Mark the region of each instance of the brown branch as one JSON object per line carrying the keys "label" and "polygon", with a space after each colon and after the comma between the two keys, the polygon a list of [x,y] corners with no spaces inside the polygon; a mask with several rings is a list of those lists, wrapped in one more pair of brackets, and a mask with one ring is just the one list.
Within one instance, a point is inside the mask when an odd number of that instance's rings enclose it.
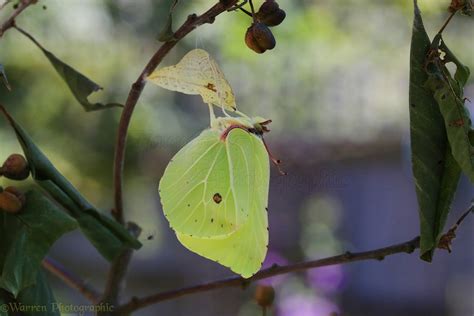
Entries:
{"label": "brown branch", "polygon": [[[132,298],[131,301],[121,306],[116,310],[118,314],[127,314],[132,312],[160,302],[177,298],[197,293],[209,291],[222,288],[233,287],[247,287],[251,282],[293,272],[303,271],[314,268],[339,264],[344,264],[359,261],[372,260],[376,260],[380,261],[391,255],[402,253],[411,253],[420,246],[419,236],[415,238],[405,242],[377,249],[364,252],[353,253],[349,252],[335,256],[321,259],[282,266],[275,265],[267,269],[262,270],[250,278],[234,277],[179,289],[155,294],[141,298]],[[441,239],[442,240],[460,225],[469,213],[474,212],[474,201],[468,210],[461,217],[456,223]]]}
{"label": "brown branch", "polygon": [[[129,263],[132,257],[133,252],[133,248],[127,248],[115,259],[111,265],[108,275],[107,282],[103,296],[101,301],[104,303],[108,303],[113,306],[117,306],[119,299],[119,295],[122,288],[122,284],[126,274]],[[130,222],[127,226],[129,233],[133,236],[137,238],[141,232],[141,228],[137,224]]]}
{"label": "brown branch", "polygon": [[437,34],[439,35],[440,34],[444,31],[447,26],[456,13],[458,11],[453,11],[448,17],[440,29]]}
{"label": "brown branch", "polygon": [[177,43],[180,40],[199,26],[208,23],[213,23],[217,16],[236,4],[239,0],[221,0],[200,16],[194,14],[190,15],[181,27],[175,32],[173,40],[168,41],[163,44],[152,57],[138,78],[132,86],[130,91],[122,113],[119,125],[115,149],[114,166],[114,193],[115,207],[113,214],[117,221],[124,224],[123,205],[123,172],[127,135],[129,126],[134,109],[140,97],[146,83],[146,77],[154,71],[168,53]]}
{"label": "brown branch", "polygon": [[47,270],[60,279],[67,285],[72,288],[78,290],[85,297],[94,304],[99,303],[100,299],[100,294],[93,288],[84,281],[69,271],[63,266],[60,263],[49,257],[47,257],[42,261],[42,266]]}
{"label": "brown branch", "polygon": [[11,28],[14,27],[16,17],[23,12],[26,8],[32,4],[36,4],[38,0],[21,0],[18,5],[18,6],[12,14],[4,23],[0,25],[0,39],[6,31]]}

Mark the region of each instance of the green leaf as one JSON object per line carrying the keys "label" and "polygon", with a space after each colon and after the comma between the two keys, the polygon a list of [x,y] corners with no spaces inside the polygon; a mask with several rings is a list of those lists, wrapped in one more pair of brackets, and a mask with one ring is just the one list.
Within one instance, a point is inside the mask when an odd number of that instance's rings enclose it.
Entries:
{"label": "green leaf", "polygon": [[11,87],[9,83],[5,72],[4,67],[1,63],[0,65],[0,76],[2,80],[2,81],[6,88],[10,91],[11,89]]}
{"label": "green leaf", "polygon": [[56,56],[46,49],[29,34],[19,28],[20,32],[31,40],[42,51],[65,82],[77,100],[87,112],[92,111],[101,110],[113,107],[123,107],[123,105],[118,103],[109,103],[105,104],[99,103],[90,103],[88,100],[88,96],[93,93],[103,89],[103,88],[76,70],[56,57]]}
{"label": "green leaf", "polygon": [[29,311],[24,313],[24,315],[39,316],[43,315],[46,316],[59,316],[60,312],[53,293],[48,281],[43,271],[40,269],[37,274],[36,282],[34,286],[27,288],[20,292],[19,296],[17,298],[17,302],[23,306],[29,307],[33,307],[34,310]]}
{"label": "green leaf", "polygon": [[425,70],[425,62],[431,43],[424,27],[419,9],[415,0],[414,18],[410,59],[410,87],[409,96],[412,166],[419,208],[420,226],[420,243],[421,259],[430,261],[444,227],[447,215],[460,178],[460,168],[453,159],[447,138],[443,117],[440,112],[439,107],[430,90],[425,86],[428,76]]}
{"label": "green leaf", "polygon": [[110,261],[117,257],[124,249],[129,248],[139,249],[142,245],[137,239],[130,235],[128,231],[121,225],[110,218],[102,214],[81,195],[77,190],[52,164],[49,160],[34,143],[29,136],[20,125],[16,123],[13,119],[1,105],[0,110],[5,116],[15,131],[29,164],[33,178],[44,189],[59,203],[68,210],[71,215],[77,220],[82,231],[91,242],[104,257]]}
{"label": "green leaf", "polygon": [[7,291],[0,289],[0,316],[17,315],[28,315],[35,316],[39,315],[52,316],[60,315],[59,310],[56,306],[56,302],[53,293],[46,277],[41,269],[40,269],[37,274],[35,285],[27,288],[20,292],[20,293],[16,299],[9,293]]}
{"label": "green leaf", "polygon": [[165,26],[161,32],[158,38],[159,41],[162,42],[176,41],[172,27],[172,15],[174,10],[178,3],[178,0],[173,0],[171,6],[167,21],[166,22]]}
{"label": "green leaf", "polygon": [[[26,194],[26,201],[24,209],[16,215],[6,214],[3,215],[3,224],[2,230],[8,230],[8,234],[12,234],[13,238],[7,249],[2,266],[2,273],[0,277],[0,287],[11,293],[16,297],[20,291],[29,286],[34,285],[40,265],[42,260],[56,240],[64,234],[77,228],[77,222],[71,217],[59,209],[57,205],[45,197],[40,193],[35,191],[31,191]],[[10,226],[10,223],[15,223],[15,232],[4,226],[6,225]]]}
{"label": "green leaf", "polygon": [[[447,130],[448,138],[454,157],[471,182],[474,183],[474,147],[471,142],[469,135],[472,129],[469,111],[465,105],[463,90],[470,73],[469,69],[458,60],[447,47],[441,37],[437,36],[431,45],[445,54],[444,61],[432,62],[436,67],[435,72],[430,74],[427,85],[431,90],[438,104],[443,117],[446,130]],[[457,68],[454,79],[444,64],[448,62],[454,62]]]}

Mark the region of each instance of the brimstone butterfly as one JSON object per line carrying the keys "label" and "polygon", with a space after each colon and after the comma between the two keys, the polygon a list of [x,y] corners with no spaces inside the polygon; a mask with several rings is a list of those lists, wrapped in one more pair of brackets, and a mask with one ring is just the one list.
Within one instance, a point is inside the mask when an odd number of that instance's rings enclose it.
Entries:
{"label": "brimstone butterfly", "polygon": [[164,213],[171,226],[175,231],[180,242],[191,251],[221,264],[246,278],[250,277],[259,270],[266,255],[268,242],[268,221],[266,212],[269,188],[269,159],[262,135],[270,121],[259,118],[252,119],[244,118],[225,117],[216,119],[211,128],[205,130],[176,154],[168,165],[160,182],[159,189]]}

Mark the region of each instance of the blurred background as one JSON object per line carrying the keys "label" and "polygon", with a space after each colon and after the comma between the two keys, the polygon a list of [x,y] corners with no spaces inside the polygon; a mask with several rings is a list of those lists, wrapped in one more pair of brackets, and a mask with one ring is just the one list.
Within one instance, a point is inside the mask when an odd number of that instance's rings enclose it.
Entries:
{"label": "blurred background", "polygon": [[[251,21],[243,13],[233,12],[219,16],[213,25],[205,25],[184,39],[164,61],[162,65],[174,64],[192,48],[205,48],[220,64],[234,90],[241,112],[273,119],[272,132],[266,138],[274,154],[284,162],[283,167],[289,174],[285,178],[272,169],[269,209],[270,231],[269,253],[265,265],[290,263],[333,255],[346,251],[364,251],[411,239],[418,234],[418,213],[409,153],[408,69],[412,16],[412,0],[340,0],[279,0],[280,6],[288,13],[285,22],[272,30],[277,40],[277,48],[260,56],[245,47],[244,34]],[[265,281],[275,286],[277,298],[271,315],[285,316],[474,315],[474,285],[473,219],[469,218],[459,231],[452,254],[438,250],[431,265],[420,260],[417,253],[391,256],[380,262],[363,262],[293,274]],[[188,251],[179,244],[163,217],[157,189],[158,182],[171,156],[208,126],[208,110],[199,97],[177,94],[149,84],[138,104],[131,125],[125,172],[126,217],[143,227],[143,248],[136,253],[131,264],[124,299],[182,287],[230,276],[232,272]],[[9,30],[0,41],[0,63],[4,65],[12,88],[10,93],[0,84],[0,101],[25,128],[54,163],[90,200],[105,211],[112,208],[112,158],[120,109],[85,113],[40,50],[15,30]],[[90,100],[125,102],[130,86],[159,45],[157,38],[165,22],[171,1],[147,0],[44,0],[22,13],[17,23],[57,56],[103,86],[105,90],[94,95]],[[139,311],[135,315],[261,315],[261,310],[252,299],[255,284],[248,289],[225,289],[172,300]],[[103,288],[108,265],[78,231],[64,237],[54,245],[50,255],[98,288]],[[457,16],[448,27],[444,37],[453,52],[470,68],[474,70],[473,18]],[[448,0],[419,1],[428,32],[433,37],[447,16]],[[466,178],[462,178],[447,225],[452,225],[474,196],[474,190]],[[179,1],[173,24],[178,27],[189,13],[204,11],[216,1]],[[0,161],[20,148],[5,121],[0,120]],[[57,300],[66,304],[87,304],[80,295],[50,276]],[[474,101],[474,81],[472,77],[466,88],[466,96]],[[11,5],[0,12],[0,21],[12,10]]]}

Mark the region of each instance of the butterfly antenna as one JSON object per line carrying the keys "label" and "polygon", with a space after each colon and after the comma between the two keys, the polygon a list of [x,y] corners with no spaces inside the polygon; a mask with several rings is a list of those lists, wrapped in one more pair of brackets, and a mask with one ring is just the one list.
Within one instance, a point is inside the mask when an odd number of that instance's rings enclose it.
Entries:
{"label": "butterfly antenna", "polygon": [[288,173],[282,170],[280,166],[282,162],[281,161],[281,160],[275,158],[272,154],[263,137],[262,135],[262,140],[266,150],[272,163],[276,166],[280,175],[284,175],[284,176],[288,175]]}
{"label": "butterfly antenna", "polygon": [[237,110],[236,109],[235,113],[241,116],[250,120],[251,120],[251,118],[242,112],[241,112]]}

